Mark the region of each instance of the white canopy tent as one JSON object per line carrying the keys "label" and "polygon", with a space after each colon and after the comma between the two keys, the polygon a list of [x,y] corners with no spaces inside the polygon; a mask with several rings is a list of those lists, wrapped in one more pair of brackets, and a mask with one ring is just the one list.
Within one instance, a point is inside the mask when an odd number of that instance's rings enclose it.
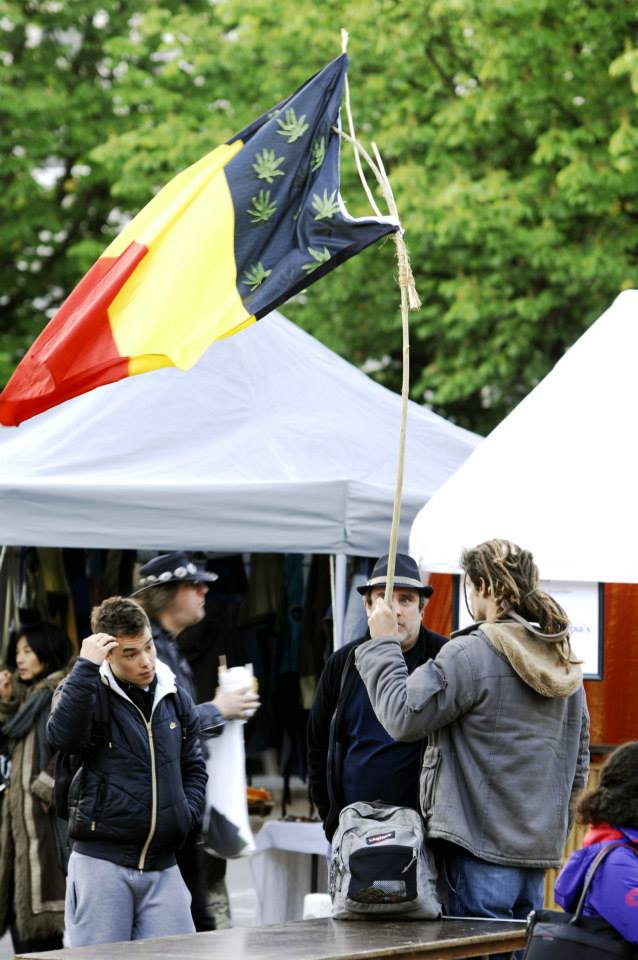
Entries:
{"label": "white canopy tent", "polygon": [[638,583],[638,514],[636,507],[638,468],[635,416],[638,409],[638,290],[620,294],[610,308],[568,351],[547,376],[477,448],[458,471],[429,500],[415,519],[410,536],[410,552],[430,571],[457,572],[461,549],[494,537],[508,538],[532,551],[545,580]]}
{"label": "white canopy tent", "polygon": [[[377,556],[388,550],[401,398],[377,384],[275,312],[239,335],[214,344],[192,370],[162,369],[98,388],[13,428],[0,428],[0,542],[9,545],[214,549],[219,551],[310,552]],[[468,456],[480,439],[418,405],[410,403],[401,536],[403,550],[415,512]]]}

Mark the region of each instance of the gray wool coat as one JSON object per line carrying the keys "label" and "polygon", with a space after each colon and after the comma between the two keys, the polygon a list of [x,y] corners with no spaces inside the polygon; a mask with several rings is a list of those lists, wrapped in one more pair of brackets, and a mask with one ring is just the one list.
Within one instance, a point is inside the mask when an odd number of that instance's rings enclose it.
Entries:
{"label": "gray wool coat", "polygon": [[580,666],[559,664],[553,650],[515,623],[480,624],[449,641],[435,657],[408,676],[397,637],[369,640],[356,650],[356,663],[378,719],[394,739],[411,741],[429,737],[421,774],[421,805],[429,837],[450,841],[483,860],[510,866],[541,868],[559,866],[570,820],[570,802],[574,794],[586,786],[589,762],[589,722]]}

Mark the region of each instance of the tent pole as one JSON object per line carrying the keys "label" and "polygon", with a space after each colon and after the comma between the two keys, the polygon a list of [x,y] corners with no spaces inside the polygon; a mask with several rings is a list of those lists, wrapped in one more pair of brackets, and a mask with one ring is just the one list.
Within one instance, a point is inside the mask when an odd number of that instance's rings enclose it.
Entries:
{"label": "tent pole", "polygon": [[343,633],[345,620],[346,606],[346,590],[347,558],[346,554],[340,553],[334,555],[334,568],[333,605],[333,650],[337,649],[343,645]]}

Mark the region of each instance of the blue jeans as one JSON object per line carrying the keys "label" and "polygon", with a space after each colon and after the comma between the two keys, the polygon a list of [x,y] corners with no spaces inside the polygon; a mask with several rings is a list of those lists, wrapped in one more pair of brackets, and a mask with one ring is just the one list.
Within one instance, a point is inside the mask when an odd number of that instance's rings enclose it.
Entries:
{"label": "blue jeans", "polygon": [[[526,919],[531,910],[542,908],[544,901],[544,868],[511,867],[492,863],[476,858],[461,849],[448,846],[443,857],[442,881],[447,915],[458,917],[466,916],[507,919]],[[507,954],[499,954],[492,957],[507,957]]]}

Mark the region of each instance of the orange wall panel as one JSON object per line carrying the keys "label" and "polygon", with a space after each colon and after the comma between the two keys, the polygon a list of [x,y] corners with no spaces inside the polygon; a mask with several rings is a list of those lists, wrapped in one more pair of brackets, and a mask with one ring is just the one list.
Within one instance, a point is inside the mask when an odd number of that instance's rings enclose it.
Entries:
{"label": "orange wall panel", "polygon": [[604,648],[603,681],[585,681],[591,721],[591,742],[597,744],[619,744],[631,739],[638,739],[638,699],[636,687],[638,675],[638,584],[605,584],[604,595]]}

